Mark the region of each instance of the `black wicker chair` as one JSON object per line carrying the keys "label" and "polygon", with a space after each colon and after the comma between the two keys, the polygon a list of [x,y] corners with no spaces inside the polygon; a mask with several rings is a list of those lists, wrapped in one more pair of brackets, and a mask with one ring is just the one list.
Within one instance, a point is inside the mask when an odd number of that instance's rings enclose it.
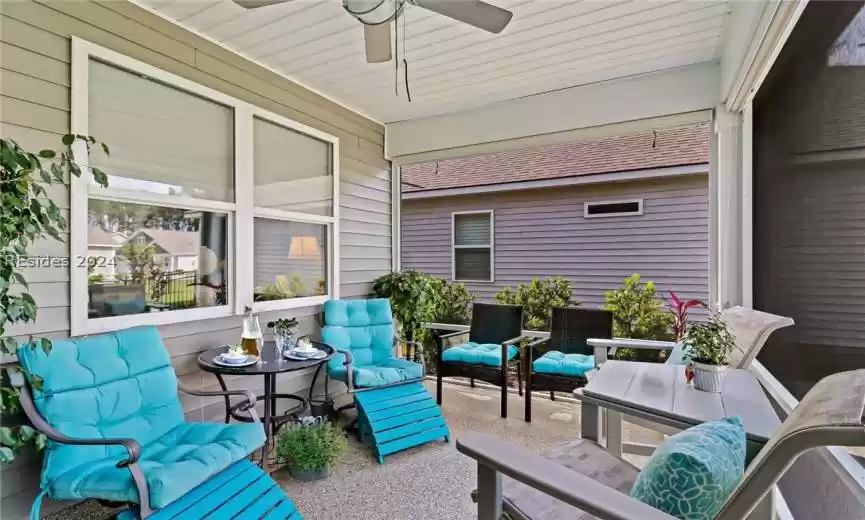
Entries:
{"label": "black wicker chair", "polygon": [[[584,386],[587,382],[584,372],[594,367],[593,348],[587,344],[587,339],[592,338],[608,339],[612,337],[613,327],[613,312],[604,310],[573,308],[554,308],[552,314],[550,337],[534,341],[525,347],[522,362],[526,380],[525,407],[525,421],[531,422],[531,396],[533,390],[550,391],[551,399],[555,397],[554,391],[570,393],[577,388]],[[584,358],[578,355],[588,356]]]}
{"label": "black wicker chair", "polygon": [[[473,387],[475,378],[501,387],[501,417],[507,417],[507,386],[509,361],[519,360],[519,341],[523,339],[521,332],[523,317],[523,306],[479,303],[473,303],[472,320],[467,342],[444,349],[443,345],[445,341],[467,333],[459,332],[442,335],[437,338],[437,401],[440,406],[442,402],[442,378],[450,376],[465,377],[470,378]],[[522,378],[520,363],[517,364],[519,392],[522,396]]]}

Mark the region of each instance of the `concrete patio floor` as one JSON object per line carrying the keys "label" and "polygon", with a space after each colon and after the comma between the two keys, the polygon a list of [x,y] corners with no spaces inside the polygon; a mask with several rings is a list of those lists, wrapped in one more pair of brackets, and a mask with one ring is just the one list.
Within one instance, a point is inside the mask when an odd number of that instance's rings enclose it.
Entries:
{"label": "concrete patio floor", "polygon": [[[379,465],[368,449],[352,438],[349,451],[329,479],[311,483],[301,483],[279,471],[273,475],[292,498],[307,520],[416,520],[425,519],[476,520],[476,508],[468,495],[475,485],[476,467],[473,461],[458,452],[453,441],[448,444],[438,442],[415,448],[386,457],[385,464]],[[540,453],[559,443],[573,440],[579,433],[579,404],[538,398],[533,403],[533,423],[523,421],[523,399],[515,394],[508,395],[508,419],[499,418],[499,396],[497,391],[446,384],[444,388],[443,410],[454,438],[465,432],[478,431],[493,435]],[[629,441],[656,443],[662,439],[661,434],[625,423],[624,438]],[[434,394],[436,384],[427,381],[426,387]],[[640,457],[629,457],[636,465],[641,463]]]}

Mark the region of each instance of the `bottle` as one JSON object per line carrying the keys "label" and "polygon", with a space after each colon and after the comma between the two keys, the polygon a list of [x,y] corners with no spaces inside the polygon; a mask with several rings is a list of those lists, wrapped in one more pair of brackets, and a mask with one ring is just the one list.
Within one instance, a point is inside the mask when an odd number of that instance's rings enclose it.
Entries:
{"label": "bottle", "polygon": [[261,356],[262,334],[257,315],[253,315],[251,307],[247,306],[245,309],[245,313],[243,321],[242,330],[241,346],[244,352],[249,355],[257,356]]}

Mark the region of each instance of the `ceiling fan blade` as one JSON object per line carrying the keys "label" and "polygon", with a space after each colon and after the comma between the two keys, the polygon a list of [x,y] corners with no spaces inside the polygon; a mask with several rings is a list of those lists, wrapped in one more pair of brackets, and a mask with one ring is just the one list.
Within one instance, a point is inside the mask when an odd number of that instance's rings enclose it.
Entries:
{"label": "ceiling fan blade", "polygon": [[292,0],[233,0],[236,4],[244,8],[248,9],[252,9],[260,7],[278,4],[287,2]]}
{"label": "ceiling fan blade", "polygon": [[392,57],[391,46],[391,37],[390,22],[377,25],[364,25],[364,34],[366,54],[366,61],[369,63],[381,63],[390,61]]}
{"label": "ceiling fan blade", "polygon": [[508,24],[512,18],[513,13],[507,10],[479,0],[408,0],[414,4],[453,19],[496,34],[501,32]]}

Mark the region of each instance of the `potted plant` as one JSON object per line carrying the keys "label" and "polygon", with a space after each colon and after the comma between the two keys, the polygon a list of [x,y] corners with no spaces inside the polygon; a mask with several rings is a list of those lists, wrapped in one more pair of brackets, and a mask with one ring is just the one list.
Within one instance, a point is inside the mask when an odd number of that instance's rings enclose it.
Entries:
{"label": "potted plant", "polygon": [[720,392],[727,367],[728,357],[734,346],[734,337],[720,314],[713,314],[706,323],[697,323],[690,326],[687,330],[682,341],[687,355],[690,359],[690,365],[694,372],[694,383],[696,389],[716,393]]}
{"label": "potted plant", "polygon": [[294,317],[288,318],[280,318],[267,323],[267,327],[273,330],[274,339],[280,352],[294,348],[297,342],[299,331],[299,327],[298,320]]}
{"label": "potted plant", "polygon": [[341,458],[347,447],[347,441],[343,429],[322,418],[315,418],[306,424],[298,423],[287,425],[279,435],[276,447],[278,460],[287,465],[289,472],[295,479],[306,482],[323,479],[329,476],[333,465]]}

